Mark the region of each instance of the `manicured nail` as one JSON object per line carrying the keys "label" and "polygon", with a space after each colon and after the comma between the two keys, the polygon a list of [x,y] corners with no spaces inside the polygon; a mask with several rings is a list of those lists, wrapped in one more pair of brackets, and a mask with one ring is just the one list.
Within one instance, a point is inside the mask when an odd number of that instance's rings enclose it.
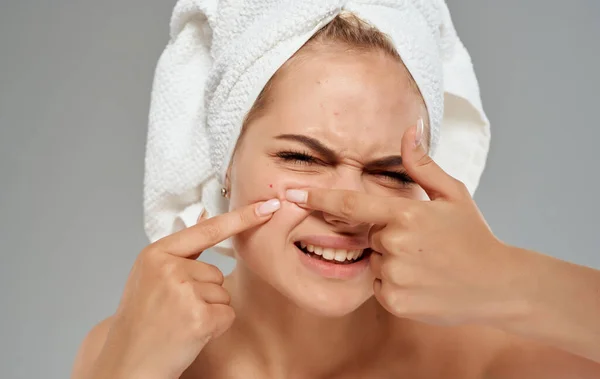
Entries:
{"label": "manicured nail", "polygon": [[302,204],[306,203],[308,195],[307,191],[301,190],[291,189],[286,191],[286,199],[289,201]]}
{"label": "manicured nail", "polygon": [[266,216],[273,213],[279,209],[280,207],[280,201],[277,199],[272,199],[262,204],[257,208],[257,212],[259,216]]}
{"label": "manicured nail", "polygon": [[421,145],[424,132],[424,123],[422,118],[420,118],[417,123],[417,126],[415,134],[415,147],[417,147],[420,145]]}

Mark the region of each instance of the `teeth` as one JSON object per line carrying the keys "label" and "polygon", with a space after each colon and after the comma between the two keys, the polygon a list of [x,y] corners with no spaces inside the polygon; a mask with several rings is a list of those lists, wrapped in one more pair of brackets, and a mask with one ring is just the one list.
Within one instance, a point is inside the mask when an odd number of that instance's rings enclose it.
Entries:
{"label": "teeth", "polygon": [[347,250],[346,255],[346,259],[349,260],[354,260],[354,258],[355,250]]}
{"label": "teeth", "polygon": [[337,261],[343,262],[344,261],[347,259],[351,259],[351,251],[350,251],[343,249],[336,249],[335,251],[335,255],[334,259]]}
{"label": "teeth", "polygon": [[350,250],[342,249],[327,248],[311,245],[300,241],[300,246],[310,252],[320,256],[327,260],[334,260],[339,262],[343,262],[347,260],[356,260],[362,256],[363,250],[359,249]]}
{"label": "teeth", "polygon": [[329,260],[333,260],[335,257],[335,249],[329,248],[323,248],[323,258]]}

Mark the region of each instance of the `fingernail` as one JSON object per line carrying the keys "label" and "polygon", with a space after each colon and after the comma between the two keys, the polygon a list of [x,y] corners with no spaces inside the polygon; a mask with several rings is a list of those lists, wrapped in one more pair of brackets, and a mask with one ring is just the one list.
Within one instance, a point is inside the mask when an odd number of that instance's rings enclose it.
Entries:
{"label": "fingernail", "polygon": [[305,203],[307,200],[308,195],[307,191],[294,189],[291,189],[286,191],[286,199],[289,201],[297,203]]}
{"label": "fingernail", "polygon": [[417,123],[417,126],[415,134],[415,148],[421,145],[424,132],[424,123],[422,118],[420,118]]}
{"label": "fingernail", "polygon": [[262,204],[257,208],[257,212],[259,216],[266,216],[273,213],[279,209],[280,207],[280,201],[277,199],[272,199]]}

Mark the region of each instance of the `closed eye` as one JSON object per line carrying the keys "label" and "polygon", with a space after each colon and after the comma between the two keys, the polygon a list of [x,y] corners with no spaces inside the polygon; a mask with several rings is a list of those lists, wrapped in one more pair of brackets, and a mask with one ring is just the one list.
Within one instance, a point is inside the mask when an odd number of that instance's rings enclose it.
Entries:
{"label": "closed eye", "polygon": [[398,171],[374,171],[369,174],[376,176],[384,178],[384,180],[392,180],[400,183],[404,185],[408,185],[416,183],[414,181],[407,173]]}
{"label": "closed eye", "polygon": [[[307,152],[304,152],[288,150],[289,151],[281,151],[274,154],[274,156],[283,161],[289,163],[308,166],[313,165],[326,165],[328,163],[316,157]],[[384,181],[392,181],[400,184],[403,186],[408,186],[415,183],[413,179],[404,171],[369,170],[368,174],[374,176],[381,178]]]}
{"label": "closed eye", "polygon": [[287,151],[276,152],[275,156],[284,161],[297,164],[302,164],[306,165],[317,164],[323,165],[325,162],[307,153],[301,152]]}

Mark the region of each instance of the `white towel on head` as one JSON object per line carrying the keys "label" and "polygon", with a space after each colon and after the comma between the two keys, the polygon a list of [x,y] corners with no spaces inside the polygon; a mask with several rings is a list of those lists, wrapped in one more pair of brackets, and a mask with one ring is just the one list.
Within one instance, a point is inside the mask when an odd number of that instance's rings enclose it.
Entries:
{"label": "white towel on head", "polygon": [[[486,162],[490,139],[489,124],[481,105],[478,85],[469,54],[457,36],[444,0],[179,0],[174,9],[170,30],[170,40],[157,65],[152,94],[145,166],[144,195],[145,229],[151,242],[193,224],[203,208],[212,216],[227,211],[227,201],[220,196],[221,183],[228,166],[244,117],[271,76],[317,31],[344,10],[351,12],[389,36],[423,95],[429,113],[431,128],[431,148],[434,159],[451,175],[465,183],[471,193],[475,191]],[[227,251],[228,245],[224,242],[221,246]]]}

